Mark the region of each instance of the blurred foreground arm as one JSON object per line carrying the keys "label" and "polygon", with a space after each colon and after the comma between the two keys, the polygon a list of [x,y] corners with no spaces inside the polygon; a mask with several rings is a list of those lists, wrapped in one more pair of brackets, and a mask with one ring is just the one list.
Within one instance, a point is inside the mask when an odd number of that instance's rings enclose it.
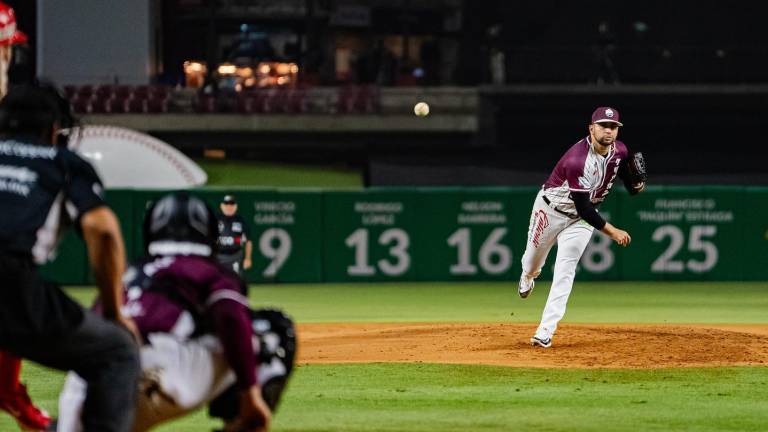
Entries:
{"label": "blurred foreground arm", "polygon": [[86,244],[90,263],[93,269],[97,286],[99,290],[104,317],[120,323],[136,334],[135,327],[130,319],[122,316],[120,309],[123,301],[122,296],[122,276],[125,270],[125,248],[118,221],[113,211],[104,205],[93,209],[82,215],[80,223],[84,240]]}

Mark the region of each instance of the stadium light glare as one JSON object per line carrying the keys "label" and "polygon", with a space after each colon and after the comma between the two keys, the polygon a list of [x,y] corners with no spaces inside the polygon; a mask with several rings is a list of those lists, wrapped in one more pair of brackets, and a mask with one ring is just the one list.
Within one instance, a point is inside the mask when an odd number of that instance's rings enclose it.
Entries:
{"label": "stadium light glare", "polygon": [[233,75],[237,72],[237,68],[234,64],[228,63],[223,63],[219,65],[217,70],[218,74],[224,76]]}

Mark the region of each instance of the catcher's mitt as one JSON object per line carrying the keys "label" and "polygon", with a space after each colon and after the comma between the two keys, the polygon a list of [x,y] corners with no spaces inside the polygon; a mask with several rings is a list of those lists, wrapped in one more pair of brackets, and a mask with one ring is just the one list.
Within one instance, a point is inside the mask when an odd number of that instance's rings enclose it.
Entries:
{"label": "catcher's mitt", "polygon": [[646,163],[642,153],[638,152],[632,155],[628,162],[627,167],[631,182],[634,185],[638,185],[647,181]]}

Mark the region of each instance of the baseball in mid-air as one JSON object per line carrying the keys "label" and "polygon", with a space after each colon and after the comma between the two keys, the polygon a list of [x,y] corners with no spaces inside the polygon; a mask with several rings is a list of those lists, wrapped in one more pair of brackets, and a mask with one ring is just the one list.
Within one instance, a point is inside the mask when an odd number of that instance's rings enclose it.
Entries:
{"label": "baseball in mid-air", "polygon": [[421,117],[426,116],[429,114],[430,110],[429,106],[427,103],[423,102],[418,102],[414,107],[414,114]]}

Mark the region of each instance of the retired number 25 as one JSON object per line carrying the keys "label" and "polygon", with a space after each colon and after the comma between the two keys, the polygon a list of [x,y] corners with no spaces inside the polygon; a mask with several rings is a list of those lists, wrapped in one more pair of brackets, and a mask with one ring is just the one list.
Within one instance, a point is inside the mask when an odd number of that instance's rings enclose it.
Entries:
{"label": "retired number 25", "polygon": [[682,229],[674,225],[664,225],[657,228],[652,235],[652,240],[656,242],[664,242],[668,237],[670,241],[667,249],[651,264],[651,271],[655,273],[681,273],[687,270],[694,273],[703,273],[712,270],[718,262],[719,254],[716,244],[709,240],[717,234],[717,225],[694,225],[689,228],[687,250],[691,253],[699,253],[703,254],[702,260],[689,259],[685,261],[676,257],[679,251],[684,248],[685,240],[685,234]]}

